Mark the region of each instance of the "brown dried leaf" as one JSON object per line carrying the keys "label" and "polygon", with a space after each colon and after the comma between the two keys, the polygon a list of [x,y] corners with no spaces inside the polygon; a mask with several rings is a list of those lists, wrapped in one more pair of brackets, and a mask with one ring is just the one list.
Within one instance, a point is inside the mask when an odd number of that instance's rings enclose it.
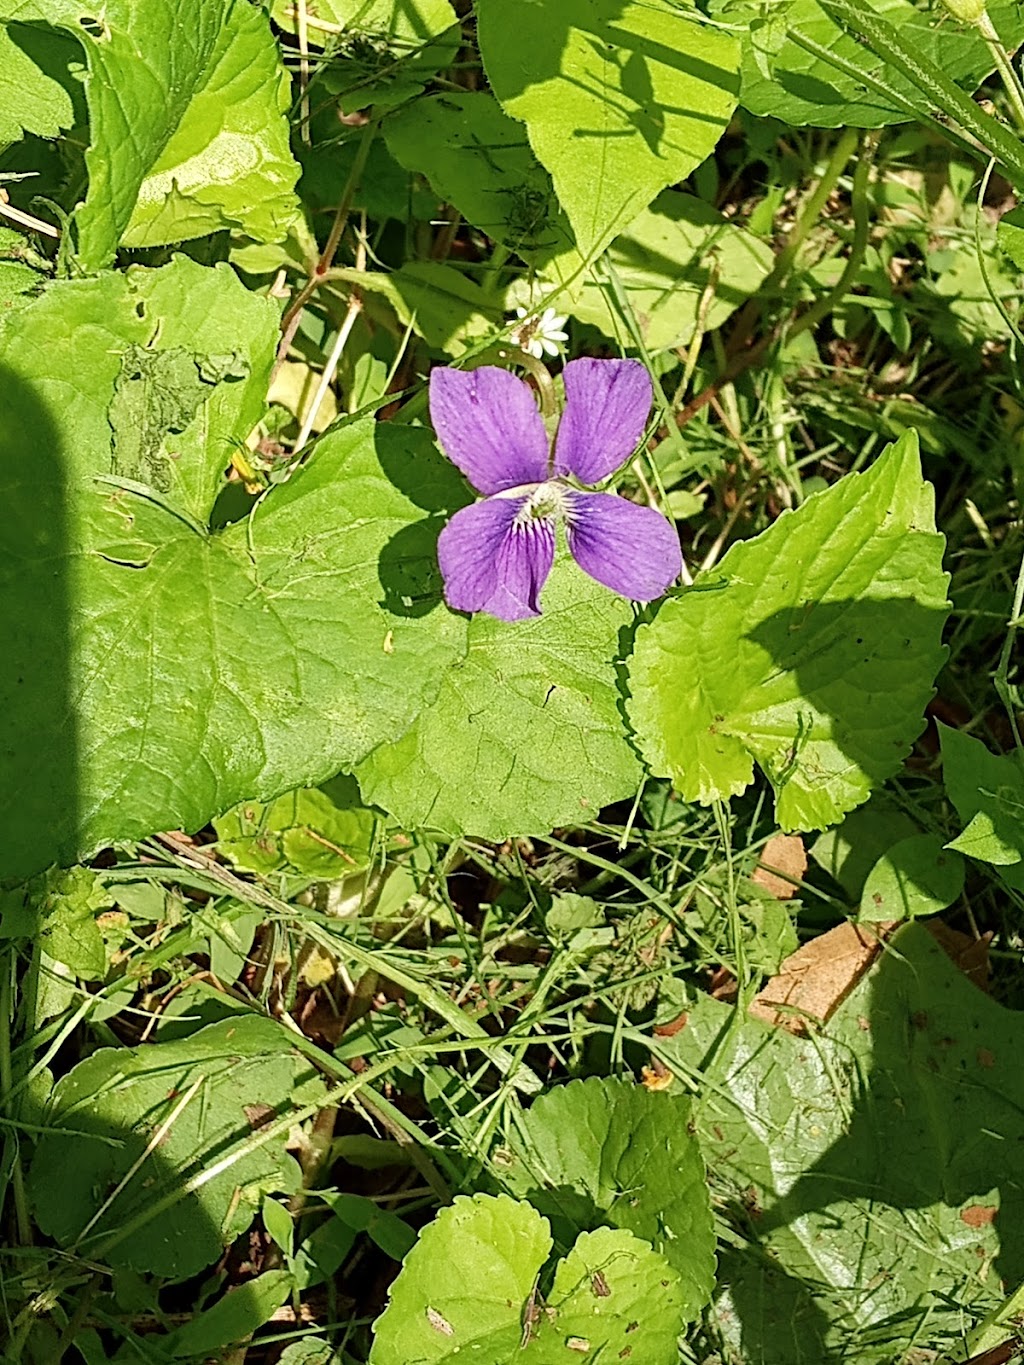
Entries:
{"label": "brown dried leaf", "polygon": [[991,932],[975,938],[951,928],[940,919],[929,919],[925,926],[950,959],[975,986],[988,993],[989,965],[988,952],[993,936]]}
{"label": "brown dried leaf", "polygon": [[960,1217],[961,1221],[971,1228],[979,1228],[992,1224],[998,1212],[997,1207],[976,1204],[968,1206],[961,1210]]}
{"label": "brown dried leaf", "polygon": [[878,955],[884,938],[896,925],[894,921],[864,925],[844,923],[810,941],[785,960],[778,975],[771,979],[750,1004],[750,1013],[766,1022],[799,1034],[807,1033],[806,1018],[824,1024],[853,989]]}
{"label": "brown dried leaf", "polygon": [[751,877],[752,882],[766,890],[777,899],[784,900],[792,898],[798,889],[793,883],[802,880],[807,868],[807,854],[800,835],[789,835],[780,833],[769,839],[762,850],[759,862]]}

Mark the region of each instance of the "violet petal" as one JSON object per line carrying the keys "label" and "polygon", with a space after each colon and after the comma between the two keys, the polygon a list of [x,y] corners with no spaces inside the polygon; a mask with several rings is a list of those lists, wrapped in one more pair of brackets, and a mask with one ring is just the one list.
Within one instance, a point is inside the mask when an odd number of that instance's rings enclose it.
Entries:
{"label": "violet petal", "polygon": [[568,362],[563,373],[566,396],[566,405],[557,434],[555,446],[555,474],[573,473],[583,484],[596,484],[621,467],[636,448],[645,427],[653,397],[652,385],[647,370],[638,361],[583,358]]}
{"label": "violet petal", "polygon": [[539,595],[553,564],[555,542],[554,527],[549,519],[536,519],[519,525],[516,519],[527,498],[489,498],[456,512],[442,531],[438,543],[439,562],[444,581],[445,600],[452,609],[466,612],[485,611],[507,622],[540,615]]}
{"label": "violet petal", "polygon": [[672,524],[654,508],[640,506],[611,494],[570,492],[567,496],[567,523],[569,549],[580,567],[595,580],[624,597],[641,602],[658,598],[681,573],[682,559],[678,536]]}
{"label": "violet petal", "polygon": [[429,400],[431,420],[444,452],[480,493],[489,494],[545,480],[548,468],[548,438],[530,388],[507,370],[485,366],[469,372],[440,366],[430,373]]}

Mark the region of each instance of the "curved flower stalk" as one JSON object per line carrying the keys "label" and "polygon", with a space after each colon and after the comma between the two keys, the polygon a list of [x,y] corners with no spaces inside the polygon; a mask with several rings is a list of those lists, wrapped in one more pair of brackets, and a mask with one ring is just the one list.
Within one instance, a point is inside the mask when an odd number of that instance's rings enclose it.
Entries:
{"label": "curved flower stalk", "polygon": [[577,359],[564,366],[566,404],[552,451],[530,387],[506,370],[489,366],[466,372],[442,366],[430,375],[430,414],[442,449],[484,499],[457,512],[440,535],[438,553],[448,606],[466,612],[484,611],[509,622],[540,615],[539,596],[554,561],[556,525],[565,524],[569,549],[577,564],[596,581],[625,597],[645,603],[661,595],[682,570],[681,550],[674,527],[658,512],[609,493],[584,491],[617,471],[632,454],[642,434],[652,402],[651,380],[641,363],[629,360]]}

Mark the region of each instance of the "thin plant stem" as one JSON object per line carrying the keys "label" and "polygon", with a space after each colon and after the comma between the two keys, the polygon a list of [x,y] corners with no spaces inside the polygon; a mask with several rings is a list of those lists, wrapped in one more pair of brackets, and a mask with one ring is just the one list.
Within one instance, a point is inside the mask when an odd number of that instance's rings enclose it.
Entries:
{"label": "thin plant stem", "polygon": [[[9,950],[0,961],[0,1110],[7,1111],[14,1090],[11,1048],[11,1027],[14,1010],[14,950]],[[4,1137],[5,1156],[4,1165],[9,1170],[16,1228],[19,1245],[32,1245],[31,1224],[24,1187],[20,1156],[17,1149],[17,1133],[11,1132]],[[13,1119],[13,1113],[5,1116]]]}
{"label": "thin plant stem", "polygon": [[1007,712],[1017,748],[1023,747],[1014,700],[1014,691],[1009,680],[1010,661],[1017,634],[1022,624],[1021,614],[1024,609],[1024,555],[1023,553],[1017,575],[1010,619],[1007,624],[1005,638],[994,677],[994,686]]}
{"label": "thin plant stem", "polygon": [[854,282],[863,262],[869,240],[870,220],[867,191],[873,154],[878,142],[877,134],[864,134],[854,173],[851,197],[854,221],[854,232],[845,264],[839,279],[831,290],[795,319],[788,333],[787,340],[791,340],[806,331],[815,328],[841,300],[848,289]]}
{"label": "thin plant stem", "polygon": [[298,327],[302,311],[327,276],[348,220],[355,194],[359,186],[377,129],[377,120],[370,120],[363,128],[358,148],[329,232],[324,248],[308,280],[284,313],[281,324],[282,335],[277,354],[277,365],[281,363],[287,354]]}
{"label": "thin plant stem", "polygon": [[59,240],[60,236],[60,231],[44,221],[15,207],[9,203],[0,194],[0,216],[4,217],[23,228]]}
{"label": "thin plant stem", "polygon": [[[329,390],[344,350],[363,305],[362,292],[354,285],[350,294],[347,310],[323,369],[314,394],[305,414],[293,453],[298,454],[308,441],[321,405]],[[362,271],[366,268],[366,220],[363,212],[356,262],[356,269]]]}
{"label": "thin plant stem", "polygon": [[300,137],[307,146],[311,146],[309,84],[310,78],[308,32],[307,0],[297,0],[296,9],[296,33],[300,52],[299,71],[300,103]]}
{"label": "thin plant stem", "polygon": [[853,128],[847,128],[833,147],[832,153],[815,187],[806,199],[769,274],[759,288],[759,296],[769,296],[790,274],[801,246],[811,230],[818,225],[827,202],[858,145],[859,131]]}
{"label": "thin plant stem", "polygon": [[983,11],[975,25],[988,46],[1006,91],[1018,128],[1024,133],[1024,89],[987,11]]}

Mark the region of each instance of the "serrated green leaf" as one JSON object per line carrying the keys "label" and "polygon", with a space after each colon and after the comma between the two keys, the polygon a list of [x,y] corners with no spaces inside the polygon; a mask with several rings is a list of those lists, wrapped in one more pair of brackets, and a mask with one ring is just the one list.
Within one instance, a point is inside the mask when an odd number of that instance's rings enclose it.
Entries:
{"label": "serrated green leaf", "polygon": [[678,1278],[664,1259],[626,1231],[608,1228],[582,1234],[557,1269],[546,1304],[538,1296],[538,1276],[551,1246],[547,1223],[530,1205],[501,1196],[457,1197],[420,1235],[392,1289],[388,1306],[376,1323],[370,1365],[423,1365],[467,1359],[495,1365],[517,1358],[540,1365],[577,1360],[587,1365],[629,1355],[650,1365],[674,1365],[683,1318]]}
{"label": "serrated green leaf", "polygon": [[922,481],[915,434],[909,433],[885,451],[872,468],[812,497],[753,540],[734,546],[717,567],[728,583],[720,592],[692,591],[664,604],[654,622],[639,629],[630,670],[630,715],[642,751],[656,775],[669,776],[684,799],[707,802],[741,793],[752,780],[755,759],[776,789],[778,821],[784,829],[815,829],[834,823],[898,768],[924,723],[924,709],[945,653],[939,640],[948,607],[941,559],[944,540],[934,532],[931,488]]}
{"label": "serrated green leaf", "polygon": [[665,188],[684,178],[710,154],[734,111],[738,90],[739,46],[731,34],[705,25],[696,10],[685,11],[665,0],[563,0],[555,5],[523,0],[476,0],[480,49],[491,87],[508,114],[524,122],[534,152],[552,176],[557,196],[572,225],[580,252],[595,255]]}
{"label": "serrated green leaf", "polygon": [[390,152],[405,169],[424,173],[440,198],[454,205],[470,223],[528,260],[573,251],[573,235],[554,195],[551,178],[532,152],[522,124],[507,114],[489,92],[449,92],[418,101],[389,118],[382,127]]}
{"label": "serrated green leaf", "polygon": [[[1020,1016],[987,998],[953,965],[922,925],[905,926],[824,1027],[809,1039],[767,1026],[703,995],[691,1001],[687,1026],[661,1046],[666,1064],[695,1081],[697,1130],[703,1150],[743,1233],[729,1262],[730,1298],[719,1306],[730,1342],[742,1343],[743,1357],[784,1365],[792,1361],[855,1360],[860,1365],[889,1365],[914,1343],[960,1338],[964,1312],[982,1312],[1002,1296],[999,1274],[989,1267],[1017,1264],[1021,1253],[1018,1149],[1024,1138],[1024,1086],[1018,1061],[1024,1041]],[[780,1302],[798,1305],[791,1316],[763,1312],[772,1282],[779,1284]]]}
{"label": "serrated green leaf", "polygon": [[288,150],[282,73],[265,14],[246,0],[192,0],[186,23],[175,0],[106,0],[101,4],[54,0],[22,0],[17,17],[49,23],[74,35],[85,51],[90,144],[85,156],[89,190],[73,217],[78,262],[86,272],[106,267],[131,223],[133,245],[173,242],[227,225],[241,227],[253,236],[282,237],[298,206],[292,191],[299,171]]}
{"label": "serrated green leaf", "polygon": [[[903,104],[879,91],[860,77],[877,78],[916,105],[921,99],[914,86],[877,55],[844,32],[814,0],[793,0],[770,12],[777,25],[766,46],[761,5],[748,0],[714,0],[711,11],[726,22],[751,25],[743,40],[742,104],[753,113],[774,117],[791,124],[835,128],[843,126],[873,128],[906,121],[910,117]],[[977,29],[955,23],[943,12],[897,0],[871,0],[871,9],[897,27],[906,44],[941,67],[951,79],[972,92],[994,66],[990,52]],[[1019,6],[1011,0],[999,0],[988,6],[988,13],[1007,47],[1015,50],[1024,35]],[[847,69],[839,69],[819,53],[802,48],[794,32],[834,55]]]}
{"label": "serrated green leaf", "polygon": [[536,1326],[536,1334],[521,1355],[529,1365],[597,1365],[610,1360],[638,1360],[647,1365],[675,1365],[679,1357],[678,1339],[685,1320],[679,1281],[669,1264],[644,1241],[621,1229],[604,1228],[581,1234],[567,1256],[557,1265],[552,1290]]}
{"label": "serrated green leaf", "polygon": [[605,1225],[626,1230],[645,1240],[664,1256],[679,1277],[677,1310],[692,1322],[709,1299],[714,1283],[715,1235],[703,1161],[690,1127],[691,1111],[687,1098],[652,1092],[625,1079],[594,1077],[545,1092],[522,1117],[513,1150],[501,1149],[492,1157],[492,1171],[511,1191],[527,1199],[549,1219],[556,1241],[568,1245],[578,1232]]}
{"label": "serrated green leaf", "polygon": [[434,702],[396,743],[382,744],[355,770],[365,799],[388,810],[407,828],[422,826],[498,840],[517,834],[547,832],[560,824],[596,815],[601,806],[634,793],[640,772],[621,720],[615,662],[619,649],[619,633],[633,617],[628,605],[584,577],[575,565],[563,558],[557,563],[544,592],[544,615],[509,625],[481,612],[470,621],[468,653],[453,660]]}
{"label": "serrated green leaf", "polygon": [[[715,330],[760,286],[775,260],[770,246],[727,220],[715,209],[691,195],[667,189],[610,246],[604,260],[617,279],[649,353],[690,345],[699,321],[705,331]],[[566,311],[627,346],[631,332],[610,297],[607,284],[589,277],[584,279],[578,296],[565,302]],[[544,272],[560,280],[568,271],[546,265]]]}
{"label": "serrated green leaf", "polygon": [[[165,269],[53,285],[38,299],[14,305],[0,324],[0,480],[8,527],[0,548],[0,601],[11,642],[0,662],[0,750],[8,777],[0,795],[7,832],[0,875],[26,876],[55,860],[76,861],[105,841],[200,824],[239,801],[314,783],[360,761],[373,746],[402,734],[465,647],[466,623],[441,607],[435,543],[442,512],[465,500],[462,482],[425,432],[363,421],[323,440],[303,470],[259,502],[248,519],[212,534],[204,530],[233,441],[244,439],[260,411],[277,330],[273,306],[246,291],[227,267],[211,271],[181,259]],[[204,369],[238,348],[191,425],[161,446],[178,479],[166,493],[153,488],[151,469],[136,483],[109,482],[119,454],[108,415],[130,353],[137,364],[137,349],[191,349]]]}
{"label": "serrated green leaf", "polygon": [[530,1205],[502,1196],[460,1196],[422,1231],[390,1291],[388,1305],[376,1322],[370,1365],[415,1365],[475,1358],[482,1364],[512,1359],[519,1350],[523,1333],[523,1312],[552,1245],[547,1223]]}
{"label": "serrated green leaf", "polygon": [[[73,1068],[55,1087],[45,1118],[47,1131],[37,1146],[29,1174],[29,1189],[40,1227],[63,1247],[75,1246],[87,1257],[181,1279],[206,1268],[252,1221],[266,1193],[277,1190],[292,1192],[300,1185],[300,1169],[279,1141],[254,1147],[219,1174],[187,1193],[184,1184],[253,1136],[262,1125],[323,1094],[323,1086],[311,1064],[292,1051],[285,1030],[271,1019],[250,1016],[212,1025],[180,1041],[100,1050]],[[181,1195],[167,1207],[157,1207],[177,1191]]]}
{"label": "serrated green leaf", "polygon": [[959,897],[964,885],[964,863],[959,854],[943,847],[943,840],[935,834],[917,834],[894,843],[869,872],[864,888],[859,919],[863,921],[899,920],[936,914],[950,905]]}
{"label": "serrated green leaf", "polygon": [[966,829],[947,847],[1000,868],[1000,875],[1012,886],[1024,889],[1024,870],[1018,867],[1024,857],[1024,769],[1015,752],[1007,755],[995,755],[978,739],[940,723],[938,727],[943,761],[943,778],[947,793]]}

